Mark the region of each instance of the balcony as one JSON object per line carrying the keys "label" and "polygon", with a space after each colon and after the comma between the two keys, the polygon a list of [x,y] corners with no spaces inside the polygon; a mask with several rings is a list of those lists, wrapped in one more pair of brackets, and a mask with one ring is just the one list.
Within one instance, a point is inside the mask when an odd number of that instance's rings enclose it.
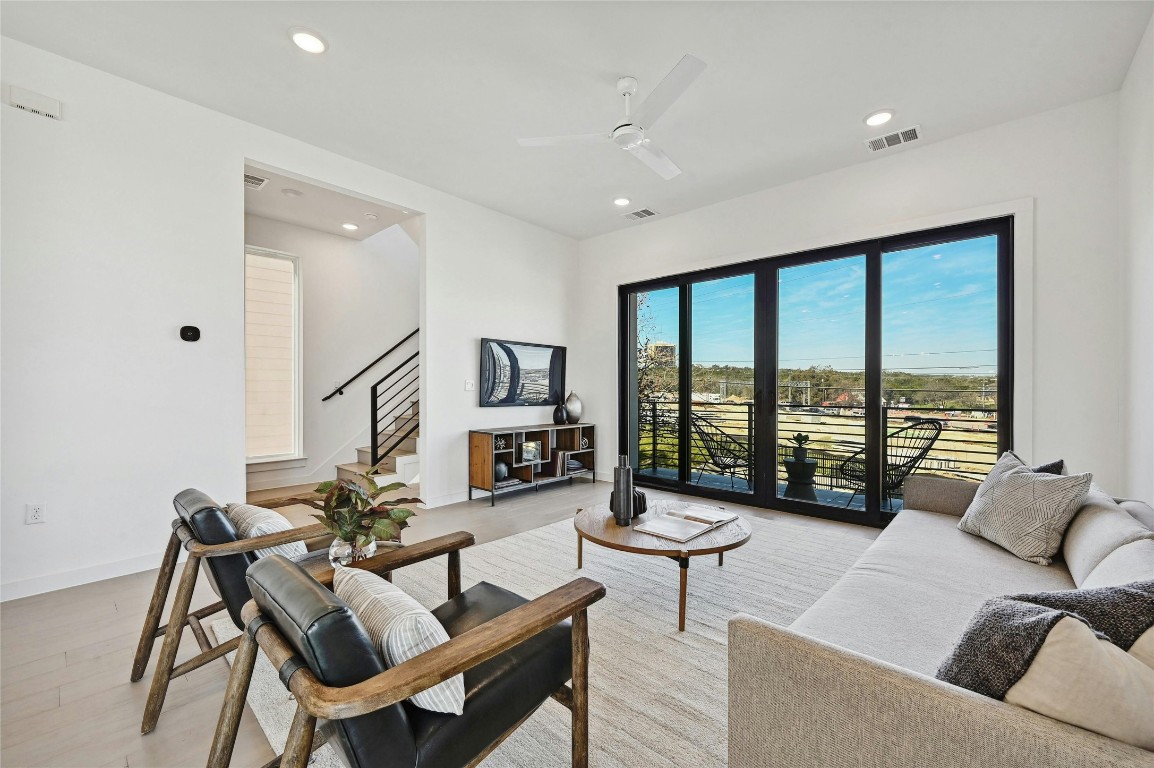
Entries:
{"label": "balcony", "polygon": [[[861,484],[853,482],[853,462],[847,464],[865,445],[865,418],[863,409],[850,406],[808,406],[779,404],[777,417],[779,438],[776,454],[777,496],[860,510],[865,505]],[[911,471],[980,482],[998,458],[996,409],[941,409],[892,405],[883,409],[887,438],[887,465],[894,467],[906,459],[900,439],[888,437],[918,421],[940,422],[941,431]],[[752,403],[691,402],[690,483],[704,488],[753,492],[752,462],[755,423]],[[638,474],[673,481],[678,479],[679,403],[673,400],[642,400],[638,409]],[[790,482],[793,454],[790,436],[800,433],[808,435],[807,452],[813,472],[812,482]],[[896,480],[894,489],[883,502],[883,509],[897,511],[902,507],[900,480]]]}

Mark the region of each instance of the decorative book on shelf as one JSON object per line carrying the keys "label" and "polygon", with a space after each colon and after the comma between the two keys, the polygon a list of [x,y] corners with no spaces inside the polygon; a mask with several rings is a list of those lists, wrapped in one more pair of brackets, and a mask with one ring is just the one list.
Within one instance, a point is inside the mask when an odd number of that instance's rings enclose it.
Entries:
{"label": "decorative book on shelf", "polygon": [[736,519],[737,515],[721,509],[713,509],[695,505],[684,509],[673,509],[635,526],[634,530],[683,543]]}
{"label": "decorative book on shelf", "polygon": [[595,424],[579,423],[575,424],[545,424],[470,430],[469,435],[469,498],[473,499],[473,491],[480,490],[490,493],[494,504],[496,495],[507,492],[539,488],[544,485],[583,476],[591,480],[594,474],[597,442]]}

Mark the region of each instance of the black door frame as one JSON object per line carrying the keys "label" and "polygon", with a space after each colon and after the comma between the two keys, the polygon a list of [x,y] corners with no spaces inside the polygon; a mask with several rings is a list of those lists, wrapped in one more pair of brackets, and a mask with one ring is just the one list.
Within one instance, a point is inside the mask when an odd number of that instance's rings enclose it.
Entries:
{"label": "black door frame", "polygon": [[[885,427],[882,410],[882,259],[884,253],[991,235],[998,236],[997,268],[998,402],[998,454],[1013,447],[1013,296],[1013,219],[1011,215],[737,263],[618,286],[619,306],[619,446],[621,454],[631,453],[628,420],[634,409],[629,400],[630,356],[636,356],[630,296],[637,293],[677,287],[679,291],[679,445],[678,480],[672,481],[636,474],[635,484],[702,497],[875,526],[885,525],[892,516],[881,509],[882,435]],[[866,264],[866,419],[865,430],[867,473],[865,512],[848,510],[777,496],[777,335],[778,273],[780,269],[862,255]],[[692,357],[692,286],[697,283],[746,274],[754,274],[754,492],[748,493],[702,487],[689,482],[692,470],[689,465]]]}

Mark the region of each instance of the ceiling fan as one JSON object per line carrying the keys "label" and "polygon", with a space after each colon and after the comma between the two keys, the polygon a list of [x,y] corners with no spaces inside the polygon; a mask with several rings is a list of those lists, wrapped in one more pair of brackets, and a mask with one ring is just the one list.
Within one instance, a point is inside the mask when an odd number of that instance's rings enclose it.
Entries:
{"label": "ceiling fan", "polygon": [[653,90],[634,112],[631,102],[637,91],[637,80],[631,76],[621,77],[617,82],[618,92],[625,98],[625,117],[611,132],[517,139],[521,147],[544,147],[611,142],[630,153],[664,179],[669,180],[680,174],[682,170],[646,136],[646,132],[688,88],[706,67],[706,63],[687,53]]}

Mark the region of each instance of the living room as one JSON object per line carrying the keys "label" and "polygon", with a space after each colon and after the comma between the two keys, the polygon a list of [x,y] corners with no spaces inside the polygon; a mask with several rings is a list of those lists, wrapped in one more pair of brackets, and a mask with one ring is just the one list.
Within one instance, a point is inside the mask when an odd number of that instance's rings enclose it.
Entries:
{"label": "living room", "polygon": [[[276,508],[300,527],[326,502],[286,460],[283,474],[259,472],[246,443],[246,246],[291,252],[295,246],[255,241],[241,177],[256,169],[282,188],[323,189],[405,214],[418,263],[399,310],[381,290],[378,319],[316,374],[326,395],[406,335],[415,310],[419,389],[400,418],[366,425],[370,384],[412,353],[405,347],[321,406],[316,388],[301,387],[302,408],[347,408],[356,422],[331,442],[373,470],[394,441],[416,444],[408,473],[378,471],[386,508],[409,508],[366,562],[414,558],[393,580],[429,610],[486,582],[533,605],[567,585],[573,624],[566,692],[538,701],[468,755],[420,764],[575,765],[581,732],[589,765],[1095,765],[1150,764],[1150,724],[1118,729],[934,677],[988,598],[1063,590],[1077,594],[1153,580],[1154,442],[1154,46],[1150,2],[676,3],[4,3],[2,25],[3,464],[0,581],[2,762],[12,765],[178,765],[225,764],[222,705],[239,702],[231,764],[266,764],[307,730],[269,662],[272,621],[249,643],[237,625],[249,597],[185,626],[173,606],[209,607],[228,586],[187,575],[189,562],[221,581],[173,498],[195,488],[216,504],[299,500]],[[1057,478],[1093,478],[1041,510],[1061,521],[1037,554],[982,526],[958,529],[1016,457],[1030,469],[1062,461]],[[612,515],[648,504],[647,519],[690,505],[738,514],[692,546],[638,553]],[[364,328],[372,303],[315,296],[319,265],[300,275],[306,323],[324,313]],[[493,393],[516,352],[551,352],[545,391]],[[319,764],[373,764],[341,730],[323,747],[307,728]],[[246,703],[231,683],[261,639]],[[1149,705],[1146,673],[1134,668],[1126,702]],[[182,671],[180,666],[227,643],[239,653]]]}

